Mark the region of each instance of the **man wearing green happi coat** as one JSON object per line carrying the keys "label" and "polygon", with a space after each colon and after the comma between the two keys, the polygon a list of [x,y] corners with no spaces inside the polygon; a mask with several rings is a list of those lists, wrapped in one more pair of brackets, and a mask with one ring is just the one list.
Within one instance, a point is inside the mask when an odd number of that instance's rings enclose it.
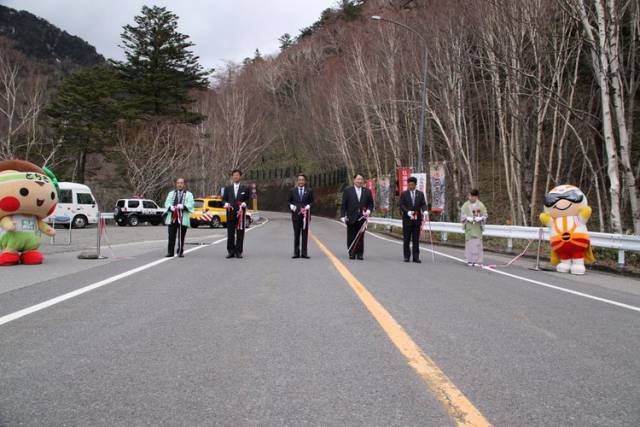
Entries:
{"label": "man wearing green happi coat", "polygon": [[465,233],[465,254],[466,260],[469,266],[473,266],[477,265],[482,266],[483,262],[483,250],[482,237],[485,223],[488,217],[486,207],[479,199],[479,190],[473,188],[468,195],[468,199],[461,208],[461,221],[463,225]]}

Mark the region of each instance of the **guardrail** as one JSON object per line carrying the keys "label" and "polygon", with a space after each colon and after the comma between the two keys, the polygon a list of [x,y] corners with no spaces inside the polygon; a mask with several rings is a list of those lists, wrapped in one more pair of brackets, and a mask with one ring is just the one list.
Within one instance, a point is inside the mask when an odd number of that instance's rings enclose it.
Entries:
{"label": "guardrail", "polygon": [[[640,235],[627,235],[608,233],[590,232],[591,243],[593,247],[613,249],[618,251],[618,266],[623,269],[625,262],[625,251],[640,252]],[[531,227],[499,225],[485,225],[484,236],[503,238],[507,239],[507,249],[510,251],[513,247],[513,239],[536,240],[542,235],[543,240],[549,241],[549,230],[545,227]],[[447,233],[460,234],[465,233],[461,223],[439,222],[431,222],[431,232],[438,232],[442,234],[442,241],[447,242]],[[396,219],[377,217],[370,217],[368,223],[393,227],[402,227],[402,220]]]}

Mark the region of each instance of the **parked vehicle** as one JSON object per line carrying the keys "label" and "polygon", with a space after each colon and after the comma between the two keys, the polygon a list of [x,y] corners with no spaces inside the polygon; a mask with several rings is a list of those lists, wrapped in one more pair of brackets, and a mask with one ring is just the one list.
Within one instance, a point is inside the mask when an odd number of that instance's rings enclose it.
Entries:
{"label": "parked vehicle", "polygon": [[116,202],[116,206],[114,210],[114,219],[119,226],[136,226],[142,223],[146,222],[156,226],[162,223],[162,219],[163,209],[158,206],[153,200],[147,199],[139,199],[120,199]]}
{"label": "parked vehicle", "polygon": [[75,228],[84,228],[89,224],[97,224],[99,216],[99,208],[90,188],[83,184],[67,182],[59,182],[60,189],[59,200],[55,212],[44,221],[50,224],[70,224]]}
{"label": "parked vehicle", "polygon": [[[191,227],[196,228],[202,225],[206,225],[212,228],[225,227],[227,223],[227,211],[223,206],[225,205],[221,196],[211,196],[194,199],[194,211],[190,217]],[[247,209],[246,224],[248,228],[252,223],[252,213]]]}
{"label": "parked vehicle", "polygon": [[191,226],[195,228],[201,225],[206,225],[214,228],[223,227],[227,221],[227,213],[223,206],[224,204],[221,196],[212,196],[194,199],[194,213],[191,214],[190,218]]}

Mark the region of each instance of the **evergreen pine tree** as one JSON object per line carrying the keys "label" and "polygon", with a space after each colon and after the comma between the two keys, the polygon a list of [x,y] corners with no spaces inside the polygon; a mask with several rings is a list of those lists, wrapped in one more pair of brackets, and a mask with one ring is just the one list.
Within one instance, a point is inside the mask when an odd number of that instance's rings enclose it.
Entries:
{"label": "evergreen pine tree", "polygon": [[293,43],[293,39],[291,35],[288,33],[284,33],[278,40],[280,43],[280,51],[284,51],[290,47]]}
{"label": "evergreen pine tree", "polygon": [[205,89],[208,85],[208,72],[199,64],[198,59],[190,49],[194,46],[187,35],[178,32],[178,16],[163,7],[154,6],[150,7],[144,6],[140,15],[134,17],[135,25],[126,25],[121,36],[126,62],[116,63],[126,84],[130,107],[138,111],[139,116],[164,116],[180,122],[189,123],[196,123],[204,119],[200,114],[189,112],[187,108],[194,100],[190,96],[189,91],[196,89]]}
{"label": "evergreen pine tree", "polygon": [[115,70],[111,66],[100,65],[94,67],[82,69],[71,75],[61,82],[56,93],[47,107],[46,112],[51,121],[51,125],[56,134],[57,139],[61,141],[61,151],[69,157],[76,159],[76,179],[83,183],[85,176],[86,154],[93,152],[103,152],[106,146],[112,143],[117,120],[130,117],[134,114],[122,102],[124,90]]}

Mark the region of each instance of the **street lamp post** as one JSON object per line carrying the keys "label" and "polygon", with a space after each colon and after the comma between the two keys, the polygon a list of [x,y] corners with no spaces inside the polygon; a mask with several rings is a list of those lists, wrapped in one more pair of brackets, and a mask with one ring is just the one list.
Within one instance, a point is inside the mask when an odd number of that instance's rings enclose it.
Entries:
{"label": "street lamp post", "polygon": [[424,164],[425,134],[426,108],[427,104],[428,51],[426,40],[418,31],[411,27],[402,23],[384,18],[380,16],[375,15],[370,17],[373,20],[390,23],[401,27],[417,35],[422,42],[424,46],[423,77],[422,100],[422,104],[420,109],[419,130],[419,138],[417,150],[418,156],[417,166],[418,172],[425,173]]}

